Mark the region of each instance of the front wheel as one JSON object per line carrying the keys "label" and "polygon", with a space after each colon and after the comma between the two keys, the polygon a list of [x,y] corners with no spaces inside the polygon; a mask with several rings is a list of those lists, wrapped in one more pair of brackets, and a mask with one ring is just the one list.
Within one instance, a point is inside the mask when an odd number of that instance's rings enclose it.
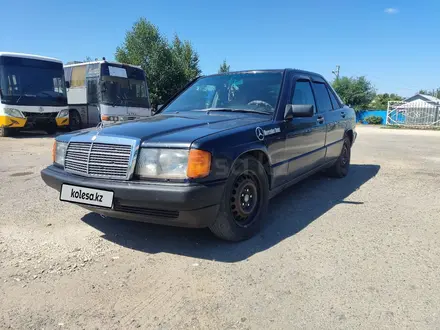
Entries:
{"label": "front wheel", "polygon": [[269,181],[265,170],[261,163],[256,159],[252,157],[247,157],[242,159],[238,159],[227,181],[219,212],[215,221],[209,228],[219,238],[231,241],[239,241],[247,239],[255,235],[261,229],[267,212],[269,197]]}
{"label": "front wheel", "polygon": [[342,148],[341,153],[338,159],[334,165],[333,164],[331,168],[329,168],[327,172],[330,176],[338,178],[342,178],[346,176],[348,174],[350,166],[351,154],[351,142],[349,138],[348,137],[344,137],[343,147]]}
{"label": "front wheel", "polygon": [[69,114],[69,127],[71,131],[73,131],[78,130],[82,128],[82,123],[81,118],[79,114],[76,110],[72,110]]}
{"label": "front wheel", "polygon": [[0,126],[0,137],[6,137],[10,136],[10,129],[9,129],[6,127],[2,126],[1,128]]}

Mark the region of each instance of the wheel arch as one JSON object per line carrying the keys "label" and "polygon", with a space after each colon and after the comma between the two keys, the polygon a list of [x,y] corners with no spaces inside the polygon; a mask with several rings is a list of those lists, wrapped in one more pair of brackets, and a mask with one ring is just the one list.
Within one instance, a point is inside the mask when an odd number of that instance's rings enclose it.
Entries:
{"label": "wheel arch", "polygon": [[254,158],[261,163],[265,170],[269,183],[269,187],[273,186],[272,185],[272,175],[273,177],[272,171],[271,162],[266,150],[255,148],[257,149],[253,149],[244,151],[235,158],[230,169],[230,173],[232,171],[237,161],[237,160],[242,159],[249,156]]}
{"label": "wheel arch", "polygon": [[352,129],[348,129],[345,133],[345,137],[346,136],[350,139],[350,143],[351,145],[353,144],[354,134],[353,130]]}

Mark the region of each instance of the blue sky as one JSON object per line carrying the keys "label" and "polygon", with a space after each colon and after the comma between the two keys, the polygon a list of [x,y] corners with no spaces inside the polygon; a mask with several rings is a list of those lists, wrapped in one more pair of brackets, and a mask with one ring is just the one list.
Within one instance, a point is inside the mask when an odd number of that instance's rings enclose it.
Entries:
{"label": "blue sky", "polygon": [[23,0],[16,2],[0,0],[2,31],[0,35],[0,50],[32,53],[60,58],[64,61],[81,60],[87,56],[113,59],[116,47],[123,42],[125,33],[141,15],[158,26],[163,34],[171,38],[175,32],[183,39],[190,39],[200,56],[200,63],[204,74],[215,73],[225,58],[233,70],[292,67],[319,72],[330,80],[336,64],[341,66],[341,75],[355,76],[366,75],[380,92],[396,92],[404,96],[412,95],[421,88],[440,88],[440,1],[379,0],[361,1],[334,0],[330,1],[258,0],[186,1],[182,0],[86,1],[46,1]]}

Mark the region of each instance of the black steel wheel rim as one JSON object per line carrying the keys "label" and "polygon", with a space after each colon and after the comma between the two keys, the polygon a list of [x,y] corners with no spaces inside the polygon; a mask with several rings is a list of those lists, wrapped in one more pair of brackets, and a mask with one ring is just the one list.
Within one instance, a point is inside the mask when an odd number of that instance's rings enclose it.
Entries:
{"label": "black steel wheel rim", "polygon": [[230,209],[234,222],[238,225],[244,227],[248,226],[254,221],[259,208],[259,204],[260,190],[258,181],[256,177],[249,173],[243,173],[236,179],[232,188],[230,202]]}

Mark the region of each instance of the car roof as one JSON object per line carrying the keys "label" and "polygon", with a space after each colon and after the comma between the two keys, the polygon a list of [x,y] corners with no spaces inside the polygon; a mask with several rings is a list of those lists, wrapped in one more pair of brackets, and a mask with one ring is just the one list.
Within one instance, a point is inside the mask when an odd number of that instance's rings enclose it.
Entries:
{"label": "car roof", "polygon": [[286,68],[284,69],[267,69],[247,70],[236,71],[230,72],[213,74],[209,75],[205,75],[208,76],[227,75],[238,74],[259,73],[270,72],[275,73],[292,72],[311,76],[323,79],[325,80],[323,76],[319,74],[313,72],[297,69]]}

